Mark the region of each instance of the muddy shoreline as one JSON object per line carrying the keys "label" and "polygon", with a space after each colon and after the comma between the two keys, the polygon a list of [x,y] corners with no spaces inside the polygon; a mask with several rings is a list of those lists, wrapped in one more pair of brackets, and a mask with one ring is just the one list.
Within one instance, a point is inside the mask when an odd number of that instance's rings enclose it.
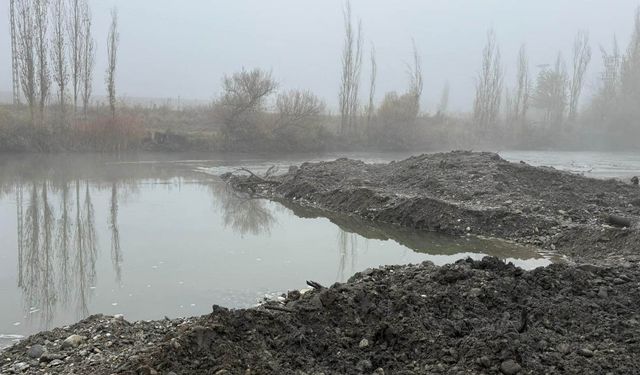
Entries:
{"label": "muddy shoreline", "polygon": [[[230,175],[224,176],[234,188],[262,197],[292,202],[299,205],[362,218],[371,221],[392,224],[411,229],[432,231],[455,235],[473,234],[506,239],[552,251],[566,256],[574,263],[606,264],[637,263],[640,259],[640,252],[636,251],[640,238],[640,187],[623,181],[594,179],[546,167],[536,167],[523,163],[513,163],[503,160],[497,153],[457,152],[423,155],[387,164],[366,164],[357,160],[341,159],[331,162],[305,163],[298,167],[292,167],[286,174],[266,179],[256,176]],[[629,226],[621,226],[615,219],[628,221]]]}
{"label": "muddy shoreline", "polygon": [[[248,194],[278,200],[313,214],[319,210],[392,225],[403,230],[427,230],[456,235],[479,235],[501,238],[561,254],[570,261],[526,272],[490,256],[478,262],[469,259],[441,267],[428,263],[366,270],[353,276],[347,283],[324,286],[311,282],[304,294],[294,290],[257,308],[232,310],[214,306],[210,315],[180,319],[129,323],[125,318],[95,315],[74,325],[36,334],[0,353],[0,374],[316,374],[425,374],[438,373],[531,374],[544,373],[623,374],[640,373],[640,223],[640,188],[615,180],[595,180],[560,171],[504,161],[493,153],[456,152],[419,156],[388,164],[371,165],[348,159],[319,163],[306,163],[279,176],[224,175],[231,186]],[[367,231],[366,226],[344,222],[354,230]]]}

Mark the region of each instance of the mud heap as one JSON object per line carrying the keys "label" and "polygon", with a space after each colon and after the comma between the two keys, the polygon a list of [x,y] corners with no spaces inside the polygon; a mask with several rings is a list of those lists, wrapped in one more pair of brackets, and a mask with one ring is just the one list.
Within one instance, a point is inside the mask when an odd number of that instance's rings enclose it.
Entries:
{"label": "mud heap", "polygon": [[[211,315],[185,320],[138,323],[98,315],[71,327],[33,336],[4,352],[0,373],[157,374],[383,374],[478,373],[496,374],[541,373],[630,374],[640,369],[640,272],[637,268],[555,265],[526,272],[488,256],[481,261],[462,260],[452,265],[436,267],[429,263],[411,266],[390,266],[357,274],[347,283],[314,289],[302,295],[294,290],[281,302],[271,302],[259,308],[233,311],[215,306]],[[46,354],[37,359],[28,357],[29,347],[42,344]],[[63,345],[64,340],[73,334],[85,337],[77,346]]]}
{"label": "mud heap", "polygon": [[489,256],[481,261],[465,260],[439,268],[427,262],[420,265],[390,266],[358,273],[347,283],[325,287],[309,281],[314,288],[304,293],[292,291],[280,299],[252,309],[230,310],[216,306],[209,315],[184,319],[129,323],[121,317],[93,316],[75,325],[37,334],[0,353],[0,374],[282,374],[430,374],[434,373],[539,374],[637,374],[640,366],[640,269],[638,263],[640,188],[617,181],[594,180],[550,169],[510,163],[491,153],[458,152],[415,157],[382,166],[343,159],[328,163],[304,164],[277,178],[225,176],[234,187],[254,194],[410,228],[434,230],[454,234],[486,234],[533,244],[566,254],[579,264],[557,264],[527,272]]}
{"label": "mud heap", "polygon": [[236,188],[274,199],[282,199],[303,205],[415,229],[436,231],[456,235],[467,233],[491,236],[512,240],[559,252],[577,262],[620,264],[620,262],[640,260],[640,188],[631,184],[614,180],[598,180],[545,167],[535,167],[522,163],[507,162],[495,153],[452,152],[436,154],[427,154],[388,164],[366,164],[360,161],[341,159],[331,162],[305,163],[282,176],[268,179],[228,175],[224,176]]}

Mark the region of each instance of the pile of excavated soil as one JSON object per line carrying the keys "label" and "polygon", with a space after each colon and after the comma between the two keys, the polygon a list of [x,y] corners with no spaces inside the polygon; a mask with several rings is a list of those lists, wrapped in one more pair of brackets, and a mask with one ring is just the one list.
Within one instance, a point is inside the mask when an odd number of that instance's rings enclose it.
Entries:
{"label": "pile of excavated soil", "polygon": [[360,161],[341,159],[332,162],[306,163],[297,168],[293,167],[284,175],[265,180],[254,176],[225,176],[235,188],[267,197],[295,202],[302,205],[420,230],[428,230],[458,235],[466,233],[498,237],[532,245],[566,255],[576,262],[618,264],[622,261],[640,261],[640,187],[622,181],[593,179],[547,167],[535,167],[522,163],[507,162],[495,153],[451,152],[436,154],[427,154],[388,164],[367,164]]}
{"label": "pile of excavated soil", "polygon": [[271,301],[258,308],[234,310],[214,306],[211,315],[184,319],[129,323],[121,317],[93,316],[77,324],[32,336],[0,353],[0,374],[245,374],[464,374],[640,374],[640,281],[639,248],[640,188],[619,181],[590,179],[556,170],[506,162],[493,153],[454,152],[446,154],[424,155],[384,165],[371,165],[344,159],[325,163],[305,164],[275,178],[225,176],[235,188],[267,197],[412,229],[431,230],[454,234],[478,234],[506,238],[560,252],[581,265],[559,263],[527,272],[489,256],[481,261],[465,260],[439,268],[430,263],[406,266],[389,266],[356,274],[348,283],[324,287],[316,284],[306,293],[291,291],[279,301]]}
{"label": "pile of excavated soil", "polygon": [[[271,302],[259,308],[235,311],[214,306],[212,314],[188,320],[133,323],[110,317],[96,316],[70,327],[36,335],[3,352],[0,373],[155,374],[427,374],[435,373],[538,374],[630,374],[640,372],[640,272],[639,268],[557,265],[526,271],[488,257],[480,261],[462,260],[452,265],[437,268],[428,262],[411,266],[389,266],[356,274],[348,283],[318,288],[303,294],[293,291],[281,302]],[[73,334],[87,337],[76,347],[63,347],[63,340]],[[27,356],[31,347],[42,344],[47,354],[39,359]]]}

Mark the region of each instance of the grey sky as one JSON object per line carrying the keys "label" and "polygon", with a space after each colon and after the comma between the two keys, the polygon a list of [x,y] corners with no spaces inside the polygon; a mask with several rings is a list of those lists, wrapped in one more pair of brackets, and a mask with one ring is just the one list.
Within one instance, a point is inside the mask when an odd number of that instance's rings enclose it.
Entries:
{"label": "grey sky", "polygon": [[[261,67],[271,69],[283,88],[309,88],[334,106],[339,80],[339,61],[342,44],[342,0],[187,0],[91,0],[98,49],[95,82],[96,95],[104,94],[105,49],[110,7],[118,6],[120,17],[121,46],[117,80],[119,95],[131,97],[179,97],[190,99],[211,99],[218,93],[222,75],[243,68]],[[468,110],[472,104],[474,82],[487,29],[492,26],[497,33],[507,71],[507,83],[511,85],[517,51],[521,43],[527,42],[533,74],[537,71],[534,65],[553,62],[559,49],[569,58],[574,36],[579,29],[589,29],[594,54],[586,90],[590,91],[601,68],[599,45],[610,46],[613,34],[617,34],[621,46],[625,46],[632,27],[634,12],[640,1],[634,0],[352,0],[353,14],[362,19],[367,50],[374,42],[378,57],[378,97],[391,90],[402,90],[406,85],[405,64],[410,58],[412,36],[422,57],[425,74],[425,104],[428,110],[435,106],[445,81],[449,80],[451,87],[451,107],[455,110]],[[8,0],[4,0],[0,12],[0,91],[10,91],[10,52],[8,30]],[[368,62],[363,71],[363,84],[368,75]]]}

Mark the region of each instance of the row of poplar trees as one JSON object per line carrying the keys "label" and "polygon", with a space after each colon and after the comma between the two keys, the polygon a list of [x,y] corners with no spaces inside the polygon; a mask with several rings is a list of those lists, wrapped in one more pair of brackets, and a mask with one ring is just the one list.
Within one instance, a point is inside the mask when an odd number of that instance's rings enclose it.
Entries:
{"label": "row of poplar trees", "polygon": [[[59,126],[66,127],[82,116],[86,119],[93,91],[93,73],[95,65],[96,43],[92,34],[92,17],[88,0],[9,0],[12,59],[12,69],[14,84],[14,104],[20,106],[23,98],[29,111],[30,121],[33,126],[50,127],[51,123],[47,119],[46,113],[47,107],[56,108],[55,120]],[[111,115],[115,117],[116,96],[115,77],[119,38],[117,9],[111,11],[111,24],[107,41],[107,53],[108,59],[105,77]]]}

